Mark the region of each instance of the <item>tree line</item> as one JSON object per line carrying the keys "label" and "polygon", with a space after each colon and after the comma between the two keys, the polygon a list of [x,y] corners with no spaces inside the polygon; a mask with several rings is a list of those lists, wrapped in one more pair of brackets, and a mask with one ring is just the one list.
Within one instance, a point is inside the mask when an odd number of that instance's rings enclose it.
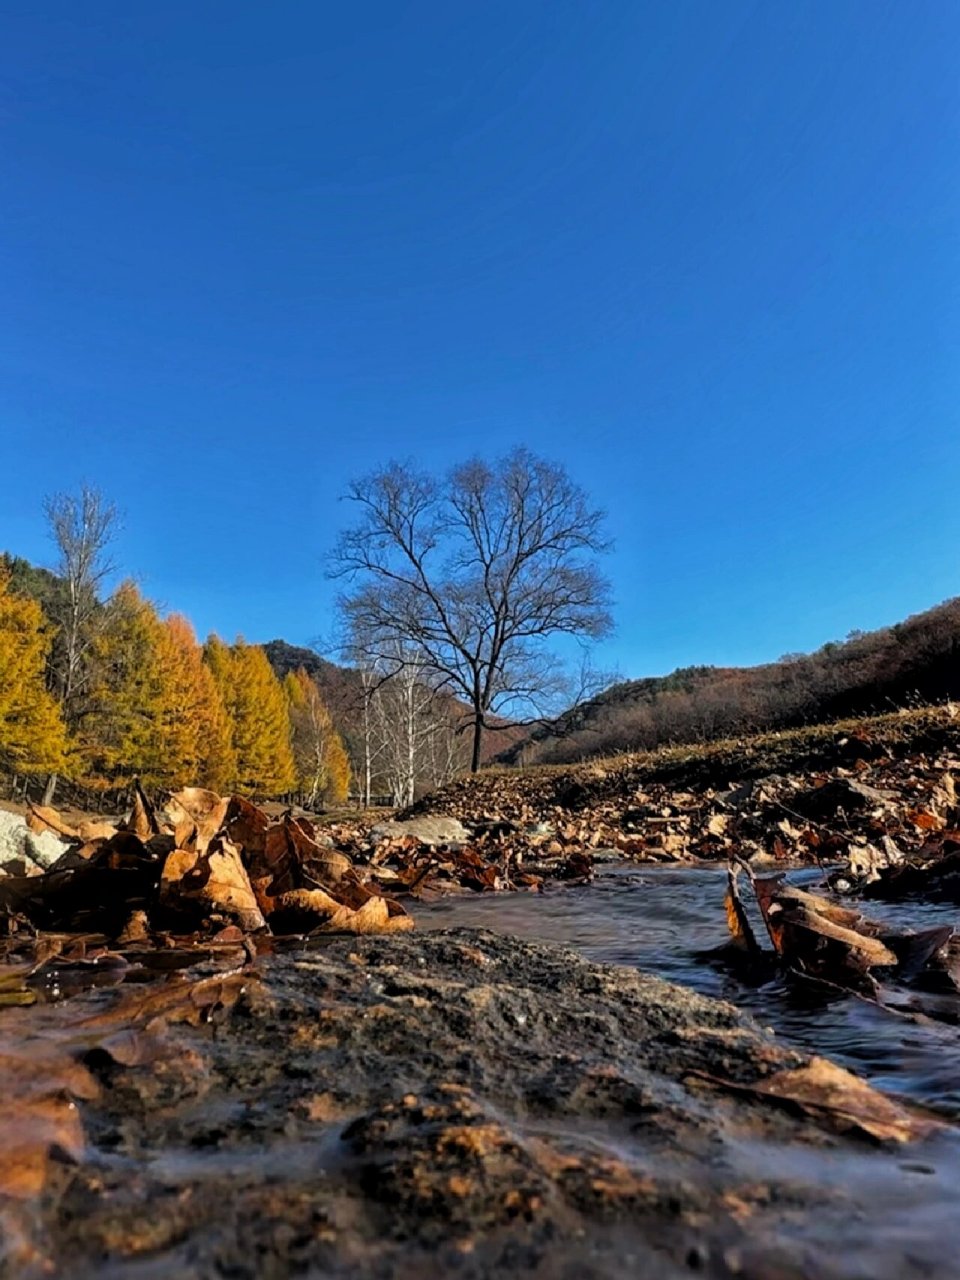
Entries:
{"label": "tree line", "polygon": [[107,554],[117,516],[94,489],[84,489],[79,497],[60,496],[46,506],[59,557],[58,573],[41,570],[7,554],[0,557],[0,767],[15,786],[44,777],[47,802],[64,782],[89,794],[123,792],[135,777],[154,788],[199,785],[263,797],[294,796],[310,805],[343,803],[351,776],[345,747],[313,679],[302,669],[277,678],[262,647],[238,640],[230,646],[214,635],[200,645],[188,620],[177,613],[163,618],[131,581],[124,581],[104,600],[100,588],[111,566]]}
{"label": "tree line", "polygon": [[351,483],[348,493],[357,517],[328,556],[329,575],[347,584],[338,601],[342,654],[354,675],[356,696],[335,727],[318,683],[306,668],[285,669],[280,682],[263,648],[211,637],[201,646],[183,616],[162,617],[128,580],[104,600],[104,586],[115,570],[110,554],[119,514],[96,488],[50,498],[44,508],[59,560],[53,573],[7,557],[1,570],[6,627],[0,645],[0,767],[22,776],[46,773],[48,803],[64,778],[101,791],[121,789],[134,775],[159,787],[190,781],[269,797],[297,792],[313,803],[342,797],[351,771],[339,728],[346,730],[360,795],[369,802],[376,790],[401,805],[465,767],[479,768],[491,733],[549,721],[585,695],[589,665],[581,660],[579,689],[551,644],[557,638],[585,646],[611,629],[609,586],[596,561],[609,547],[602,530],[604,518],[561,467],[519,448],[494,462],[472,458],[439,477],[395,461]]}

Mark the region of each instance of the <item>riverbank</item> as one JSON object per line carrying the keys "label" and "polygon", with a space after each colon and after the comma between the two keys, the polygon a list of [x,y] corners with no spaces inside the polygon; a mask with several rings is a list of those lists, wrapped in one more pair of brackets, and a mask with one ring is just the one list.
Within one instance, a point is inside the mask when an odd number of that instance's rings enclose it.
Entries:
{"label": "riverbank", "polygon": [[40,1184],[4,1200],[3,1275],[278,1277],[307,1272],[332,1276],[505,1275],[784,1277],[948,1277],[960,1238],[952,1208],[958,1151],[955,1136],[776,1042],[730,1006],[628,969],[592,964],[570,950],[480,931],[458,930],[374,939],[333,939],[294,954],[261,959],[239,973],[83,994],[64,1005],[7,1011],[0,1025],[4,1054],[29,1066],[28,1104],[58,1115],[53,1099],[79,1098],[78,1124],[51,1146]]}
{"label": "riverbank", "polygon": [[[298,1274],[412,1279],[429,1270],[472,1277],[649,1275],[791,1280],[948,1279],[960,1242],[953,1206],[960,1159],[956,1125],[956,990],[901,988],[881,939],[953,924],[946,876],[936,907],[879,903],[880,924],[821,898],[834,919],[863,926],[859,934],[818,923],[809,898],[774,900],[796,928],[861,949],[880,975],[874,1000],[792,968],[787,955],[730,948],[724,907],[725,865],[814,863],[843,857],[847,889],[884,888],[886,864],[915,878],[932,859],[948,864],[959,823],[953,774],[960,765],[960,730],[949,708],[701,750],[700,754],[466,779],[400,822],[315,823],[305,816],[193,789],[136,803],[121,821],[28,812],[22,853],[0,881],[3,928],[0,1004],[0,1276],[282,1278]],[[782,926],[766,917],[753,922],[778,951]],[[836,1060],[908,1099],[879,1094]],[[39,834],[63,843],[47,852],[26,839]]]}

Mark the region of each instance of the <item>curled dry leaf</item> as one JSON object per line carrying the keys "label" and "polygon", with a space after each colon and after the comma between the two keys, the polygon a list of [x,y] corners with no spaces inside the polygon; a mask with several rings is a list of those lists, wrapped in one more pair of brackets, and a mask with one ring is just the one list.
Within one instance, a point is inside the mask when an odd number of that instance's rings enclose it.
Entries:
{"label": "curled dry leaf", "polygon": [[165,861],[160,886],[160,901],[169,908],[204,915],[221,912],[236,920],[243,929],[252,932],[265,928],[265,922],[242,861],[239,849],[223,836],[217,836],[204,853],[179,849],[172,850]]}
{"label": "curled dry leaf", "polygon": [[344,906],[333,916],[323,928],[323,932],[343,932],[357,934],[400,932],[414,928],[414,921],[399,904],[382,897],[372,897],[356,911]]}
{"label": "curled dry leaf", "polygon": [[28,828],[36,834],[51,832],[66,839],[71,840],[80,838],[77,829],[64,821],[55,809],[48,807],[30,804],[26,820]]}
{"label": "curled dry leaf", "polygon": [[117,832],[116,824],[103,821],[84,820],[78,824],[77,829],[78,838],[83,841],[85,846],[89,846],[92,842],[96,842],[112,838]]}
{"label": "curled dry leaf", "polygon": [[133,807],[129,817],[124,825],[124,829],[133,833],[145,842],[154,836],[160,834],[160,827],[155,807],[145,793],[137,780],[134,785],[135,792]]}
{"label": "curled dry leaf", "polygon": [[763,1096],[794,1104],[813,1116],[828,1118],[842,1128],[852,1128],[880,1141],[909,1142],[924,1138],[940,1127],[936,1121],[910,1110],[893,1099],[880,1093],[855,1075],[822,1057],[814,1057],[804,1066],[779,1072],[752,1087],[755,1092]]}
{"label": "curled dry leaf", "polygon": [[734,943],[738,948],[752,955],[757,955],[761,951],[740,896],[737,881],[737,868],[731,866],[728,870],[728,884],[725,896],[725,906],[728,928]]}
{"label": "curled dry leaf", "polygon": [[[188,838],[200,853],[204,853],[210,842],[223,825],[231,801],[205,788],[190,787],[171,794],[168,798],[164,807],[168,818],[174,825],[178,846],[182,848]],[[194,833],[190,837],[191,827]]]}
{"label": "curled dry leaf", "polygon": [[839,959],[849,959],[857,970],[896,965],[897,956],[866,928],[861,915],[816,896],[783,884],[782,876],[754,878],[753,884],[762,915],[774,948],[783,960],[817,976],[826,967],[829,971],[821,976],[831,977]]}
{"label": "curled dry leaf", "polygon": [[75,1099],[94,1099],[100,1090],[88,1070],[59,1049],[28,1041],[0,1044],[0,1130],[3,1134],[3,1155],[0,1161],[0,1197],[29,1198],[40,1192],[46,1184],[52,1159],[56,1156],[76,1161],[82,1157],[84,1146],[83,1128]]}

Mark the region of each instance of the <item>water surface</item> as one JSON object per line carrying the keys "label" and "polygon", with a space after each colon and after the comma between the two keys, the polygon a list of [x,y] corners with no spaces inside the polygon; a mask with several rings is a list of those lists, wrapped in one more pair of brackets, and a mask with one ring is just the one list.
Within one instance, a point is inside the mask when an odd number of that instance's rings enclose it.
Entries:
{"label": "water surface", "polygon": [[[552,888],[544,893],[484,894],[450,898],[416,908],[419,927],[475,926],[573,946],[591,960],[632,966],[689,986],[706,995],[731,1001],[789,1042],[807,1051],[825,1054],[881,1087],[960,1116],[960,1026],[904,1014],[915,997],[905,990],[885,989],[883,997],[900,1011],[886,1010],[855,996],[828,997],[779,977],[754,986],[747,984],[724,967],[703,961],[701,953],[728,941],[723,903],[727,872],[721,868],[630,868],[603,870],[592,884],[579,888]],[[910,930],[959,921],[955,905],[867,903],[863,905],[865,914]],[[815,890],[822,876],[819,870],[792,872],[790,880]]]}

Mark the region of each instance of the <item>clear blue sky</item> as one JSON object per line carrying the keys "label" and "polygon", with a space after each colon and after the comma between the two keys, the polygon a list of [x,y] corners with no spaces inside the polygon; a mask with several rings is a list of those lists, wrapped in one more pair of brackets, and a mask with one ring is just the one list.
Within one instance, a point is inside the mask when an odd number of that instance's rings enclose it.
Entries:
{"label": "clear blue sky", "polygon": [[333,593],[319,559],[350,512],[338,499],[348,477],[399,454],[435,467],[522,443],[561,462],[610,514],[618,629],[600,661],[634,677],[693,662],[752,663],[891,621],[960,592],[960,5],[950,0],[689,0],[295,3],[0,1],[0,547],[47,561],[41,495],[93,479],[127,511],[118,559],[162,605],[187,612],[199,630],[303,642],[330,630]]}

